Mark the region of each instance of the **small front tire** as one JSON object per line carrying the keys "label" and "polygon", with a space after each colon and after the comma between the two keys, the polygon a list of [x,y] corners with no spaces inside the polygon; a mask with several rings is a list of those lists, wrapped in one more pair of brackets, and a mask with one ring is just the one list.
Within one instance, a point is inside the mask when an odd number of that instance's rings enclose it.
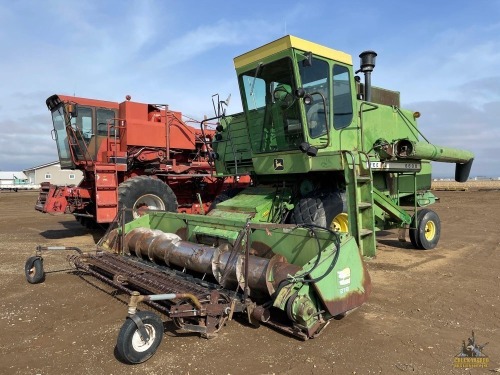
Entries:
{"label": "small front tire", "polygon": [[[414,217],[409,230],[410,239],[414,247],[421,250],[427,250],[435,248],[439,240],[441,231],[440,220],[437,213],[429,209],[423,209],[417,212],[416,219]],[[418,224],[416,225],[415,220]]]}
{"label": "small front tire", "polygon": [[141,319],[150,338],[146,342],[142,339],[136,324],[132,319],[127,318],[120,330],[117,341],[116,347],[117,353],[121,359],[130,364],[136,364],[144,362],[153,356],[161,342],[163,335],[164,329],[162,320],[154,313],[146,311],[136,312],[136,316]]}
{"label": "small front tire", "polygon": [[37,284],[43,282],[45,278],[45,273],[43,267],[43,259],[39,256],[33,256],[28,258],[25,264],[25,274],[27,281],[31,284]]}

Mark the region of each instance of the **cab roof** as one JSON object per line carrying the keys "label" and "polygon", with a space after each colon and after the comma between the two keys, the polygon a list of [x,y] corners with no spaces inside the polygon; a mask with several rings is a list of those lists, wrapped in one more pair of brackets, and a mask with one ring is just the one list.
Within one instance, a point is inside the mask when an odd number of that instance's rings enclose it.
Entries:
{"label": "cab roof", "polygon": [[288,35],[269,43],[234,58],[234,64],[237,69],[256,62],[259,62],[266,57],[283,51],[287,49],[293,48],[307,52],[311,52],[315,55],[334,60],[350,65],[352,65],[352,56],[343,52],[336,50],[290,35]]}

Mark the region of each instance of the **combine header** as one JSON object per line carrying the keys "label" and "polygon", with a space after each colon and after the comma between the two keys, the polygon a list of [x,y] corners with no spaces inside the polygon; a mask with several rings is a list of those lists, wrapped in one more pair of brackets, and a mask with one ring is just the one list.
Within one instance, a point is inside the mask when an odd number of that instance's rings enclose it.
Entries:
{"label": "combine header", "polygon": [[[371,73],[375,65],[375,52],[361,53],[361,71],[365,74],[364,84],[355,74],[350,55],[291,36],[287,36],[234,59],[245,112],[231,116],[220,116],[211,145],[217,177],[251,174],[253,185],[244,189],[228,190],[216,198],[207,216],[151,211],[128,223],[123,217],[99,244],[96,252],[73,255],[69,258],[75,266],[131,294],[127,317],[118,336],[117,353],[129,363],[143,362],[155,352],[163,336],[162,320],[155,313],[138,311],[139,303],[146,303],[165,313],[182,330],[200,333],[203,337],[212,337],[233,317],[242,316],[255,324],[264,323],[302,339],[317,337],[332,319],[341,317],[363,304],[370,294],[372,284],[363,260],[376,255],[375,233],[379,230],[399,228],[402,235],[408,228],[412,244],[418,249],[432,249],[438,244],[441,224],[436,213],[425,207],[437,199],[430,191],[432,160],[456,163],[456,181],[466,181],[474,158],[470,152],[432,145],[422,135],[416,123],[419,113],[400,109],[398,92],[371,87]],[[28,282],[35,283],[43,280],[42,253],[53,249],[39,247],[35,256],[28,259],[25,269]]]}

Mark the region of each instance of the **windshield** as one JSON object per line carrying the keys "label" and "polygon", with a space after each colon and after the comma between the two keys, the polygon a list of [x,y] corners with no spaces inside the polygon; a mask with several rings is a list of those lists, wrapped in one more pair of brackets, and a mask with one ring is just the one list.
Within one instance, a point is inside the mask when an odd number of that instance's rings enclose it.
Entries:
{"label": "windshield", "polygon": [[65,106],[61,105],[52,112],[52,117],[54,128],[55,134],[55,138],[57,146],[59,157],[60,163],[62,168],[70,168],[74,166],[73,162],[72,162],[69,148],[69,144],[65,127],[64,111],[64,107]]}
{"label": "windshield", "polygon": [[258,153],[292,150],[297,150],[300,144],[304,140],[303,131],[299,107],[299,102],[294,95],[295,87],[291,58],[284,58],[264,65],[260,64],[254,69],[245,73],[240,76],[241,83],[244,90],[244,100],[247,110],[247,119],[249,126],[251,143],[253,152]]}
{"label": "windshield", "polygon": [[93,111],[91,107],[78,106],[78,115],[75,117],[71,117],[70,122],[67,127],[65,120],[66,118],[64,105],[60,105],[52,112],[52,116],[54,125],[55,135],[60,160],[62,168],[74,168],[76,163],[80,161],[87,161],[94,160],[96,151],[96,138],[94,133],[93,118]]}

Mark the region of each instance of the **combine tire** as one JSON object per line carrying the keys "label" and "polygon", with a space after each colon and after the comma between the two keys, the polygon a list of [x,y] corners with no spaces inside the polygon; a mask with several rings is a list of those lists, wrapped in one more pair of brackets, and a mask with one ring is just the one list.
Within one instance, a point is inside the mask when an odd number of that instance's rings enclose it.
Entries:
{"label": "combine tire", "polygon": [[45,278],[45,273],[43,267],[43,263],[42,259],[38,256],[33,256],[28,258],[25,264],[25,274],[27,281],[31,284],[37,284],[43,282]]}
{"label": "combine tire", "polygon": [[132,364],[136,364],[144,362],[152,356],[156,351],[162,340],[164,329],[163,323],[157,315],[151,312],[145,311],[136,312],[136,317],[140,318],[149,337],[147,340],[143,340],[136,324],[132,319],[127,318],[120,330],[117,341],[116,348],[117,353],[120,358],[127,363]]}
{"label": "combine tire", "polygon": [[317,193],[300,199],[292,212],[290,222],[297,224],[311,224],[337,231],[348,232],[347,208],[345,192],[339,191],[328,191],[330,192]]}
{"label": "combine tire", "polygon": [[160,180],[145,176],[136,176],[125,181],[119,185],[118,192],[118,197],[119,209],[126,208],[130,208],[134,211],[125,211],[125,223],[140,216],[138,209],[142,207],[147,207],[151,209],[161,210],[175,212],[178,206],[177,199],[170,187]]}
{"label": "combine tire", "polygon": [[418,223],[415,227],[415,215],[414,217],[409,232],[411,242],[416,249],[427,250],[435,248],[439,240],[441,227],[440,226],[440,220],[437,214],[433,211],[429,209],[421,209],[416,215]]}

